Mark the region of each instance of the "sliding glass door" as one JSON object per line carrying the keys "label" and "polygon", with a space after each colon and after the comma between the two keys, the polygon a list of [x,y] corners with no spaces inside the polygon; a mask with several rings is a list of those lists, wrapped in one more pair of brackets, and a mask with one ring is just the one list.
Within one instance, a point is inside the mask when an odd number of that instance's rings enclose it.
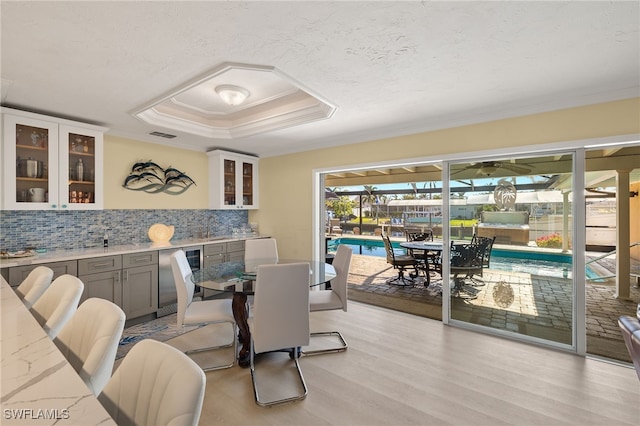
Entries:
{"label": "sliding glass door", "polygon": [[573,221],[574,169],[574,152],[562,152],[551,155],[511,158],[491,158],[481,161],[450,163],[449,172],[449,281],[450,285],[449,317],[452,322],[461,322],[473,327],[491,328],[494,332],[520,336],[526,339],[541,340],[555,345],[575,347],[576,285]]}

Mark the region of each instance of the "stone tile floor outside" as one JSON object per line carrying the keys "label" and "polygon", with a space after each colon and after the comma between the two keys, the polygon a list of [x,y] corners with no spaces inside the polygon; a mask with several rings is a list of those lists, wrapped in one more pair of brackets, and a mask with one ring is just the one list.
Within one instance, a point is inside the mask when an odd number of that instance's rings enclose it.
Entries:
{"label": "stone tile floor outside", "polygon": [[[452,307],[452,318],[566,343],[571,342],[571,317],[573,312],[570,291],[566,291],[567,286],[571,286],[571,281],[528,274],[486,270],[483,277],[485,285],[477,287],[465,286],[478,297],[467,302],[455,298]],[[426,289],[422,279],[418,279],[414,287],[405,287],[387,284],[387,279],[397,276],[397,271],[387,264],[385,258],[354,254],[349,276],[349,298],[435,319],[441,320],[442,296],[440,292],[442,281],[438,275],[432,273],[432,284]],[[631,290],[631,300],[615,299],[615,285],[611,283],[588,283],[586,296],[587,328],[587,353],[630,362],[617,323],[619,315],[634,315],[640,299],[640,290],[632,281]]]}

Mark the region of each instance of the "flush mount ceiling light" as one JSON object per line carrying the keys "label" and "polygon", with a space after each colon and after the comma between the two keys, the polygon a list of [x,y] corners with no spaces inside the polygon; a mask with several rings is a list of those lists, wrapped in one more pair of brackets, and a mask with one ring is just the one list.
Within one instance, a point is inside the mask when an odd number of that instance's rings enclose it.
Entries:
{"label": "flush mount ceiling light", "polygon": [[250,93],[248,90],[242,87],[233,85],[220,85],[214,88],[216,92],[226,104],[233,106],[240,105],[249,97]]}
{"label": "flush mount ceiling light", "polygon": [[[329,118],[337,108],[278,69],[268,66],[232,63],[223,63],[218,66],[200,75],[132,112],[135,117],[155,126],[217,139],[232,139],[270,132]],[[229,84],[243,82],[240,86]],[[213,95],[214,90],[220,98]]]}

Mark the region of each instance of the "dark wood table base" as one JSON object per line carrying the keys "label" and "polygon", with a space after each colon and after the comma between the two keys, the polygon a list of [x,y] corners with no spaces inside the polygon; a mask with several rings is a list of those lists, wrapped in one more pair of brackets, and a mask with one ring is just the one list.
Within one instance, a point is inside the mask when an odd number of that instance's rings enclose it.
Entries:
{"label": "dark wood table base", "polygon": [[235,320],[239,330],[239,335],[238,337],[239,341],[242,345],[238,355],[238,364],[244,368],[249,367],[250,361],[251,340],[249,327],[247,322],[248,318],[247,301],[247,294],[238,292],[233,293],[232,305],[232,309]]}

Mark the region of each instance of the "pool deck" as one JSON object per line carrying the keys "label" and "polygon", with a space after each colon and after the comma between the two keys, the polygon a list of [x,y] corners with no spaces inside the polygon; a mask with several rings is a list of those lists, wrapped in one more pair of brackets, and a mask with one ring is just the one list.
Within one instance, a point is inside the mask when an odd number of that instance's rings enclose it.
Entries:
{"label": "pool deck", "polygon": [[[455,298],[452,304],[452,316],[457,319],[485,325],[494,328],[523,333],[542,338],[566,343],[570,341],[571,330],[566,318],[570,318],[572,312],[570,296],[563,288],[568,284],[567,280],[519,273],[485,270],[483,278],[484,286],[468,288],[478,296],[473,300],[465,301]],[[349,299],[393,309],[438,320],[442,319],[442,297],[440,293],[442,280],[439,275],[432,273],[432,284],[425,288],[423,280],[418,279],[413,287],[404,287],[387,284],[386,279],[397,276],[397,272],[381,257],[354,254],[349,275]],[[602,283],[588,283],[586,299],[587,311],[587,350],[589,354],[631,362],[617,324],[617,318],[621,315],[634,315],[640,299],[640,288],[631,283],[631,300],[615,299],[615,285],[612,280]],[[506,288],[509,295],[508,305],[494,295],[495,292],[503,292]],[[496,300],[504,307],[498,306]]]}

